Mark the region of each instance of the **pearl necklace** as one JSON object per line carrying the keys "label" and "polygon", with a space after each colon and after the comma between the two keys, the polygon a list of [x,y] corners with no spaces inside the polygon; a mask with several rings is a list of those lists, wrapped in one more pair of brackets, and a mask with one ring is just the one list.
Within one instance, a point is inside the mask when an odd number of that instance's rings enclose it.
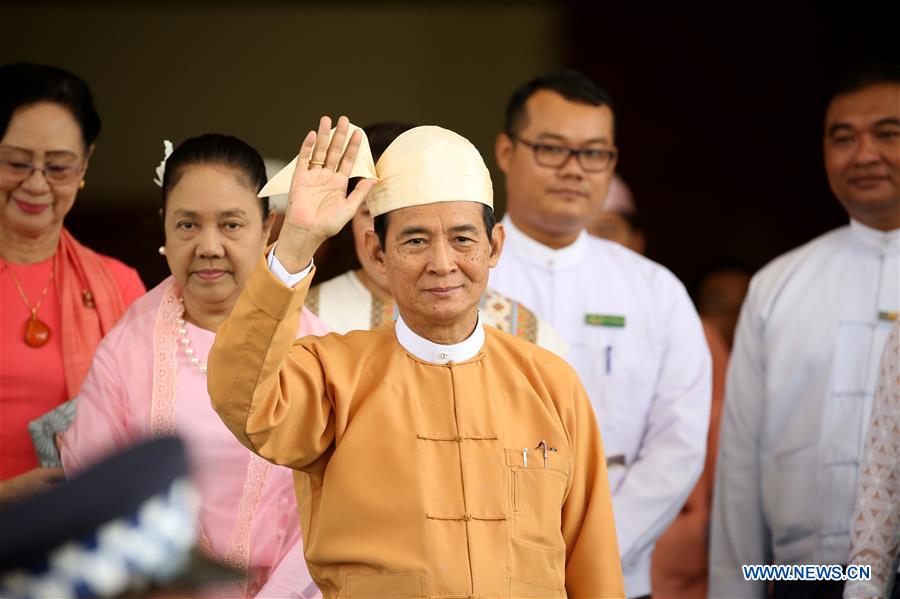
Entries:
{"label": "pearl necklace", "polygon": [[[200,362],[199,358],[195,355],[195,350],[190,346],[191,342],[187,335],[186,322],[183,317],[183,306],[181,314],[176,320],[176,334],[178,342],[184,348],[184,352],[193,366],[197,367],[201,374],[207,375],[207,365]],[[179,298],[179,303],[183,304],[183,298]]]}

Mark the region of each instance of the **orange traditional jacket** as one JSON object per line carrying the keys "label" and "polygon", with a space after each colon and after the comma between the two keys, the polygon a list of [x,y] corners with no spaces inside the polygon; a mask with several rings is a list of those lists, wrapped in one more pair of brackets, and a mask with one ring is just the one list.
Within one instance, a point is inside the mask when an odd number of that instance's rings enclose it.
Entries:
{"label": "orange traditional jacket", "polygon": [[[242,443],[269,461],[293,468],[309,570],[326,598],[425,598],[625,597],[603,449],[593,410],[576,374],[562,359],[534,345],[487,326],[483,350],[469,361],[434,365],[409,354],[397,341],[392,323],[375,330],[293,339],[312,275],[290,290],[260,262],[227,321],[221,326],[209,358],[209,389],[215,410]],[[545,462],[539,441],[550,447]]]}

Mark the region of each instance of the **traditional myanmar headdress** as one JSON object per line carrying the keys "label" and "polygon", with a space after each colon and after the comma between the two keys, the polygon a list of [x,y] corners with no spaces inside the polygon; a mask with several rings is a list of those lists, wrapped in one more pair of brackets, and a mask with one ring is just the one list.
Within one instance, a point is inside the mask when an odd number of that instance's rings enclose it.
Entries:
{"label": "traditional myanmar headdress", "polygon": [[[451,201],[469,201],[481,203],[493,208],[493,193],[490,175],[478,150],[467,139],[452,131],[436,126],[422,126],[413,128],[399,135],[385,150],[378,162],[374,163],[368,141],[363,131],[351,124],[347,136],[348,141],[353,132],[359,129],[362,134],[362,142],[350,177],[376,178],[377,182],[367,196],[368,209],[373,217],[401,208]],[[271,178],[261,191],[260,197],[288,193],[298,158],[293,161]]]}

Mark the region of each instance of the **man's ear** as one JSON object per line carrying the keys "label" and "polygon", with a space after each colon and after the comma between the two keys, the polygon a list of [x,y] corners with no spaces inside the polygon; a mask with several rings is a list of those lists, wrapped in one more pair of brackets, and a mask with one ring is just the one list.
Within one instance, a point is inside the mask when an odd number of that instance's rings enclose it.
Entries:
{"label": "man's ear", "polygon": [[490,240],[491,248],[491,253],[489,259],[489,266],[492,268],[498,264],[502,251],[505,240],[505,230],[502,223],[496,223],[492,231]]}
{"label": "man's ear", "polygon": [[495,141],[495,156],[498,166],[502,172],[507,173],[512,154],[514,147],[514,141],[505,133],[499,133]]}
{"label": "man's ear", "polygon": [[367,253],[370,260],[374,263],[377,270],[381,275],[386,276],[386,268],[384,260],[384,253],[377,235],[374,230],[367,230],[365,233],[365,244]]}

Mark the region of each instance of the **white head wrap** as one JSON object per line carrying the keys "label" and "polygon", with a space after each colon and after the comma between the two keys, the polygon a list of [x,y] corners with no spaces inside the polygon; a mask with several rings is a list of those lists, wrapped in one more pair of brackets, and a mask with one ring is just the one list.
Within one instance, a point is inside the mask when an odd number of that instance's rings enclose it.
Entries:
{"label": "white head wrap", "polygon": [[[367,196],[367,205],[373,217],[401,208],[450,201],[471,201],[481,203],[493,208],[493,192],[489,173],[479,152],[468,140],[452,131],[435,126],[420,126],[402,133],[388,146],[375,165],[365,132],[350,177],[374,178],[378,180]],[[260,193],[261,197],[288,192],[298,157],[270,179]],[[358,127],[351,125],[346,140]]]}
{"label": "white head wrap", "polygon": [[[269,195],[269,205],[270,209],[276,212],[285,212],[288,201],[288,193]],[[276,173],[280,172],[286,165],[284,160],[273,158],[264,158],[264,162],[266,170],[267,176],[270,179],[274,177]],[[265,194],[260,194],[260,197],[265,197]]]}

